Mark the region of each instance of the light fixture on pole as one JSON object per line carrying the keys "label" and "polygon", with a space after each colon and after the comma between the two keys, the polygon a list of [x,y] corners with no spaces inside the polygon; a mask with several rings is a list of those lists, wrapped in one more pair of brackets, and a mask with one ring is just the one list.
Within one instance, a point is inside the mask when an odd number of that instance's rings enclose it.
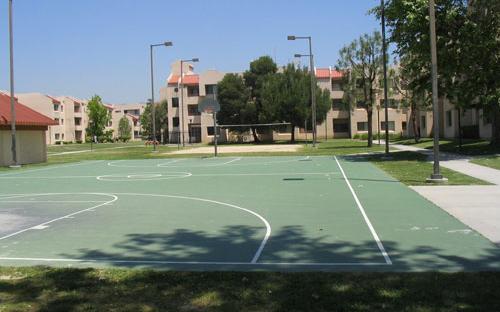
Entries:
{"label": "light fixture on pole", "polygon": [[151,104],[150,102],[151,108],[152,126],[153,146],[153,151],[156,151],[156,122],[155,115],[154,94],[154,79],[153,50],[154,47],[163,46],[167,47],[169,46],[173,46],[173,42],[167,41],[162,43],[156,44],[151,44],[150,47],[150,62],[151,70],[150,68],[151,80]]}
{"label": "light fixture on pole", "polygon": [[439,155],[439,118],[438,95],[438,83],[437,79],[438,75],[437,60],[436,35],[435,18],[435,4],[434,0],[429,0],[429,11],[430,33],[431,64],[432,90],[433,118],[433,125],[434,139],[433,154],[434,161],[433,168],[433,172],[427,180],[429,182],[436,182],[438,183],[447,181],[447,179],[442,176],[440,172]]}
{"label": "light fixture on pole", "polygon": [[183,64],[189,62],[199,62],[199,58],[194,58],[190,59],[182,60],[180,61],[181,69],[181,83],[180,87],[181,97],[181,135],[183,148],[185,145],[184,130],[185,126],[184,119],[184,91],[184,82],[183,75],[184,77],[183,68]]}
{"label": "light fixture on pole", "polygon": [[13,48],[13,21],[12,4],[12,0],[9,0],[9,38],[10,60],[10,93],[11,115],[11,142],[12,164],[10,167],[19,167],[17,156],[16,137],[16,103],[14,89],[14,71]]}
{"label": "light fixture on pole", "polygon": [[287,40],[293,41],[299,39],[307,39],[309,44],[309,55],[302,55],[296,54],[295,57],[305,56],[309,56],[310,62],[311,87],[311,97],[312,117],[313,147],[316,147],[317,134],[316,119],[316,95],[315,93],[316,85],[314,69],[314,59],[312,51],[312,40],[311,36],[298,36],[291,35],[287,36]]}

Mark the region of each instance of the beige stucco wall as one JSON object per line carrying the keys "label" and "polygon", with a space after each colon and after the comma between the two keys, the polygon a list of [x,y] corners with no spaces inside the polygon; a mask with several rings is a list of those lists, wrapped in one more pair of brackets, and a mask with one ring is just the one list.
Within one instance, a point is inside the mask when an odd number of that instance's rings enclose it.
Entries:
{"label": "beige stucco wall", "polygon": [[[16,143],[18,162],[22,164],[38,163],[47,161],[47,156],[45,132],[44,130],[18,130],[16,133]],[[12,164],[11,143],[11,132],[8,130],[0,130],[0,166],[7,166]]]}

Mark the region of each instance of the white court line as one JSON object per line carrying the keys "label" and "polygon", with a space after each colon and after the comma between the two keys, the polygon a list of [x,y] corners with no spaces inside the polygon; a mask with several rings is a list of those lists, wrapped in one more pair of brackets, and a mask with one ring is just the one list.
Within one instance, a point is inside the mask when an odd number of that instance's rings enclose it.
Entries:
{"label": "white court line", "polygon": [[293,175],[322,175],[339,174],[339,172],[329,172],[305,173],[295,172],[291,173],[289,172],[286,172],[282,173],[240,173],[230,174],[232,173],[226,174],[193,174],[193,177],[204,176],[210,177],[213,176],[279,176],[286,175],[284,176]]}
{"label": "white court line", "polygon": [[376,242],[379,249],[388,265],[392,265],[392,262],[382,243],[377,234],[362,205],[359,199],[351,185],[341,165],[336,156],[333,156],[343,176],[345,181],[351,192],[359,209],[362,214],[365,221],[373,237]]}
{"label": "white court line", "polygon": [[264,224],[266,228],[266,233],[264,238],[261,242],[258,249],[252,258],[251,263],[256,263],[258,260],[271,234],[271,227],[268,221],[263,217],[259,214],[251,210],[231,204],[213,200],[193,197],[172,195],[156,194],[129,193],[112,193],[118,195],[143,196],[160,197],[175,198],[182,199],[195,200],[205,202],[214,203],[220,205],[231,207],[236,209],[244,211],[253,215],[260,219]]}
{"label": "white court line", "polygon": [[69,218],[75,215],[97,208],[114,202],[119,198],[116,196],[111,194],[101,193],[44,193],[42,194],[25,194],[25,196],[39,196],[62,195],[74,194],[95,195],[99,195],[104,196],[113,197],[113,199],[91,207],[57,218],[51,220],[19,231],[0,237],[0,241],[17,235],[36,228],[45,226],[49,224],[66,218]]}
{"label": "white court line", "polygon": [[4,199],[0,197],[0,203],[104,203],[107,201],[43,201],[33,200],[19,201],[7,200],[9,201],[2,200]]}
{"label": "white court line", "polygon": [[4,174],[0,174],[0,177],[2,177],[10,175],[21,174],[34,172],[38,171],[55,169],[62,168],[77,166],[87,164],[93,164],[102,162],[104,161],[86,161],[84,162],[80,162],[73,164],[57,166],[49,166],[41,168],[28,170],[21,170]]}
{"label": "white court line", "polygon": [[102,263],[129,264],[157,264],[190,265],[233,265],[237,266],[241,265],[245,266],[312,266],[310,267],[319,266],[381,266],[388,265],[387,263],[365,262],[355,262],[351,263],[345,262],[317,263],[291,262],[275,262],[277,263],[269,262],[234,262],[212,261],[174,261],[152,260],[132,260],[110,259],[89,259],[67,258],[33,258],[11,257],[0,257],[0,260],[9,261],[28,261],[51,262],[68,262],[91,263],[104,262]]}

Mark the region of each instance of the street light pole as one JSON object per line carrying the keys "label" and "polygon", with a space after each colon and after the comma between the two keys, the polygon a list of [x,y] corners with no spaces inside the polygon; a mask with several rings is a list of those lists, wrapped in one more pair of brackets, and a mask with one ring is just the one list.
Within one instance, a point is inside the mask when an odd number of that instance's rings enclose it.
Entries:
{"label": "street light pole", "polygon": [[[385,25],[385,5],[384,0],[381,0],[381,13],[382,35],[383,62],[384,87],[384,97],[385,119],[385,155],[388,156],[389,154],[389,132],[388,109],[388,95],[387,72],[387,47]],[[380,130],[380,120],[378,126]],[[379,143],[380,141],[380,133],[379,135]]]}
{"label": "street light pole", "polygon": [[156,125],[155,112],[154,91],[154,66],[153,61],[154,63],[153,54],[153,48],[159,46],[173,46],[172,42],[163,42],[165,43],[158,44],[154,44],[150,45],[150,63],[151,69],[150,67],[151,81],[151,109],[152,123],[153,145],[153,151],[156,152]]}
{"label": "street light pole", "polygon": [[[309,44],[309,55],[299,55],[302,56],[309,56],[310,60],[310,64],[311,86],[311,97],[312,121],[313,147],[316,147],[316,135],[317,131],[316,120],[316,98],[315,89],[316,83],[314,69],[314,58],[312,52],[312,37],[310,36],[303,37],[290,35],[286,38],[289,40],[303,39],[307,39]],[[307,134],[307,128],[306,131]]]}
{"label": "street light pole", "polygon": [[439,114],[438,99],[437,62],[436,34],[435,21],[435,4],[434,0],[429,0],[429,14],[430,28],[431,62],[432,86],[433,119],[434,144],[433,148],[434,154],[433,174],[431,176],[427,181],[437,182],[441,182],[447,180],[443,178],[440,172],[439,155]]}
{"label": "street light pole", "polygon": [[193,59],[183,60],[180,61],[181,69],[180,74],[181,72],[181,83],[180,87],[181,97],[181,123],[180,121],[181,127],[181,133],[182,143],[183,147],[185,147],[184,128],[185,128],[184,119],[184,84],[183,75],[184,77],[183,68],[183,64],[186,62],[197,62],[200,60],[197,58],[191,58]]}
{"label": "street light pole", "polygon": [[11,115],[11,148],[13,167],[19,166],[17,157],[16,136],[16,116],[14,88],[14,70],[13,47],[13,23],[12,4],[12,0],[9,0],[9,38],[10,60],[10,93]]}

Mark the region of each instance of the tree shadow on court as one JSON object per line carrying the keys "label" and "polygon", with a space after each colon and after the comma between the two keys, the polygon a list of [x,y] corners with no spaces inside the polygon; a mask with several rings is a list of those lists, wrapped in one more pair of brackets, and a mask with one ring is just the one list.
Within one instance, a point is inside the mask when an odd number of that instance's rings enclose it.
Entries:
{"label": "tree shadow on court", "polygon": [[[283,227],[280,231],[274,232],[267,243],[259,260],[260,263],[276,263],[276,265],[264,266],[254,266],[250,264],[264,236],[264,228],[245,226],[227,226],[217,233],[194,230],[180,229],[170,234],[154,233],[141,234],[139,233],[129,234],[125,240],[114,245],[108,250],[85,248],[80,249],[78,254],[61,254],[61,258],[85,259],[120,267],[143,267],[200,270],[224,269],[237,270],[267,269],[278,270],[342,270],[369,271],[458,270],[500,270],[500,249],[493,246],[488,250],[481,250],[482,254],[475,257],[450,254],[433,246],[420,246],[409,248],[395,242],[384,240],[383,244],[389,255],[393,255],[393,265],[385,265],[385,260],[375,241],[371,240],[357,242],[336,238],[332,242],[332,233],[323,233],[319,227],[316,234],[305,230],[301,225]],[[280,263],[343,263],[338,266],[281,266]],[[181,263],[192,262],[229,262],[248,263],[248,266],[239,264],[233,265],[183,264]],[[181,262],[180,264],[155,263],[155,261]]]}
{"label": "tree shadow on court", "polygon": [[[196,266],[192,265],[164,266],[140,263],[107,263],[116,267],[137,268],[142,267],[180,269],[176,271],[67,269],[31,268],[0,269],[0,299],[6,307],[15,306],[19,310],[48,311],[79,311],[83,310],[130,311],[319,311],[341,310],[346,311],[397,310],[499,310],[500,304],[497,294],[500,284],[500,272],[478,273],[398,273],[397,271],[423,270],[427,271],[450,270],[499,270],[500,250],[493,247],[476,259],[469,259],[459,255],[451,255],[437,248],[426,246],[408,248],[392,241],[384,241],[384,245],[392,258],[394,265],[350,267],[293,267],[292,271],[311,270],[307,272],[278,272],[291,269],[286,266]],[[202,231],[181,230],[172,234],[131,234],[126,240],[115,245],[112,251],[104,250],[82,249],[80,254],[61,255],[67,257],[85,259],[101,259],[102,263],[112,259],[191,261],[197,259],[213,260],[228,257],[240,258],[239,252],[251,246],[256,248],[244,251],[244,257],[252,256],[260,241],[247,238],[262,234],[262,228],[232,226],[224,228],[219,235]],[[385,263],[375,243],[370,240],[357,243],[346,241],[328,242],[326,236],[318,235],[313,238],[301,226],[290,226],[274,234],[264,250],[261,261],[305,261],[328,256],[334,262],[342,260]],[[174,252],[166,259],[167,250],[184,251],[176,256]],[[206,243],[207,239],[216,241],[201,248],[200,243]],[[236,270],[252,270],[256,272],[233,272]],[[213,272],[217,269],[229,270],[225,272]],[[348,272],[324,272],[331,270],[339,270]],[[260,270],[279,271],[275,272],[257,272]],[[348,271],[366,271],[354,273]]]}

